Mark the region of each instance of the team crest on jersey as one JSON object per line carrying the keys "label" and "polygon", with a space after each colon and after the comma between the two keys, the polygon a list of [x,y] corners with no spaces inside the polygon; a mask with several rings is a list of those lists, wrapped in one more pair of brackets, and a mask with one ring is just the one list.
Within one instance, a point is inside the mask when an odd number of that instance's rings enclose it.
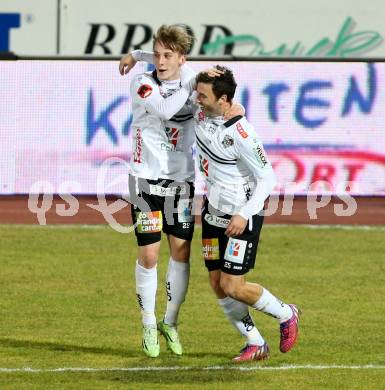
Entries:
{"label": "team crest on jersey", "polygon": [[227,134],[222,141],[222,144],[224,147],[225,148],[232,146],[233,146],[234,142],[234,140],[231,136]]}
{"label": "team crest on jersey", "polygon": [[138,211],[140,212],[135,212],[136,217],[137,229],[138,233],[149,233],[160,232],[162,229],[162,215],[160,211],[144,212]]}
{"label": "team crest on jersey", "polygon": [[152,89],[153,90],[151,86],[147,84],[144,84],[140,86],[137,92],[138,94],[141,98],[145,98],[149,97],[152,93]]}
{"label": "team crest on jersey", "polygon": [[248,137],[248,133],[244,130],[241,124],[241,123],[238,122],[236,125],[236,128],[238,132],[242,137],[246,139]]}
{"label": "team crest on jersey", "polygon": [[219,243],[217,238],[207,239],[202,238],[202,248],[204,260],[218,260],[219,258]]}
{"label": "team crest on jersey", "polygon": [[208,177],[209,164],[208,160],[204,158],[200,155],[199,156],[199,167],[201,172],[207,177]]}

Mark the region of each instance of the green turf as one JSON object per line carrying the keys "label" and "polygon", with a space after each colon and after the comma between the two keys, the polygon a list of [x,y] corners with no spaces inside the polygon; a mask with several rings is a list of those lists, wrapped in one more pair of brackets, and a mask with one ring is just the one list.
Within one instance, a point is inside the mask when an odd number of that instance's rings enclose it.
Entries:
{"label": "green turf", "polygon": [[[229,361],[242,345],[242,341],[225,319],[207,283],[207,276],[200,253],[200,231],[198,227],[193,243],[192,268],[189,294],[180,316],[180,332],[185,352],[182,357],[171,356],[161,338],[161,356],[156,359],[145,358],[140,349],[141,328],[134,287],[135,238],[133,234],[122,235],[106,227],[90,227],[62,226],[40,227],[2,225],[0,229],[0,368],[119,367],[194,367],[190,370],[145,372],[108,372],[0,373],[0,388],[12,389],[29,388],[91,389],[140,388],[198,388],[217,389],[242,387],[272,389],[379,389],[384,387],[385,369],[265,371],[236,371],[225,368],[233,366]],[[278,351],[279,334],[276,320],[254,311],[255,322],[272,348],[271,360],[263,363],[246,364],[246,367],[261,366],[276,367],[284,365],[385,365],[384,315],[385,311],[385,230],[353,230],[331,229],[314,230],[298,226],[265,226],[261,238],[256,268],[249,275],[249,279],[260,283],[287,302],[295,302],[303,309],[299,345],[287,355]],[[168,256],[165,240],[159,265],[159,288],[157,312],[160,319],[165,305],[164,277]],[[226,366],[219,370],[201,370],[209,366]]]}

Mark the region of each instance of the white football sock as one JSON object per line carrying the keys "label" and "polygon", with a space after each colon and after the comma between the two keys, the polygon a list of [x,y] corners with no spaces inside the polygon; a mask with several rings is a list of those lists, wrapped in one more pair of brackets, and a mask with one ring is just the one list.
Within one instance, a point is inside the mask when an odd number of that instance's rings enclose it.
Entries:
{"label": "white football sock", "polygon": [[254,322],[249,313],[248,305],[242,302],[235,300],[230,297],[226,297],[222,299],[218,299],[219,304],[223,309],[226,316],[233,325],[247,340],[247,344],[254,345],[263,345],[265,341],[255,326]]}
{"label": "white football sock", "polygon": [[138,300],[139,305],[141,309],[143,325],[156,325],[155,306],[157,286],[157,266],[147,269],[141,266],[137,260],[136,265],[135,273],[136,283],[136,292]]}
{"label": "white football sock", "polygon": [[170,257],[166,279],[167,304],[166,311],[164,318],[164,322],[169,325],[176,325],[179,311],[181,304],[184,302],[188,287],[189,282],[190,270],[190,264],[188,261],[187,263],[176,261]]}
{"label": "white football sock", "polygon": [[292,310],[289,305],[285,304],[267,290],[267,289],[263,288],[262,294],[259,300],[251,306],[254,308],[276,318],[281,322],[287,321],[291,318],[292,314]]}

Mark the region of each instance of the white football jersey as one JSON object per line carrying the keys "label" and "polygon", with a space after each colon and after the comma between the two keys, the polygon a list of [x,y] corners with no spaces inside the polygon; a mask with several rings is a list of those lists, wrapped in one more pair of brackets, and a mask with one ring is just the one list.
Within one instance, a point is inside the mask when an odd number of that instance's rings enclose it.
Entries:
{"label": "white football jersey", "polygon": [[131,126],[133,137],[131,167],[131,173],[135,176],[151,180],[164,179],[179,181],[194,181],[194,167],[192,149],[194,141],[194,123],[192,105],[189,99],[190,89],[182,87],[181,80],[165,81],[159,81],[155,71],[141,74],[134,77],[131,83],[130,90],[132,101],[133,122]]}
{"label": "white football jersey", "polygon": [[262,143],[255,130],[245,117],[237,116],[226,122],[222,117],[214,118],[206,117],[200,107],[195,114],[196,124],[195,128],[198,165],[207,186],[207,196],[210,204],[219,211],[232,215],[237,214],[247,219],[263,210],[264,202],[272,190],[276,182],[276,178],[272,167],[264,150]]}

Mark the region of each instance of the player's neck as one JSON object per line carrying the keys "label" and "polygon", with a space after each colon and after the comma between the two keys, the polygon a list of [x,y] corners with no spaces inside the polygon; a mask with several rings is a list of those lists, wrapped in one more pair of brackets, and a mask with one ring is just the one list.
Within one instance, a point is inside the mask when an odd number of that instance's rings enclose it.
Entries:
{"label": "player's neck", "polygon": [[175,78],[177,79],[167,79],[165,80],[159,79],[162,83],[171,84],[180,83],[180,78]]}
{"label": "player's neck", "polygon": [[221,107],[221,114],[224,118],[225,117],[227,113],[231,110],[232,104],[231,102],[228,102],[224,103]]}
{"label": "player's neck", "polygon": [[160,81],[163,82],[168,83],[166,82],[173,83],[179,81],[180,81],[180,72],[181,71],[177,72],[171,76],[165,79],[162,79],[160,74],[157,71],[157,76]]}

